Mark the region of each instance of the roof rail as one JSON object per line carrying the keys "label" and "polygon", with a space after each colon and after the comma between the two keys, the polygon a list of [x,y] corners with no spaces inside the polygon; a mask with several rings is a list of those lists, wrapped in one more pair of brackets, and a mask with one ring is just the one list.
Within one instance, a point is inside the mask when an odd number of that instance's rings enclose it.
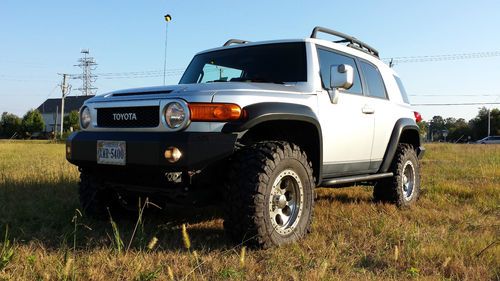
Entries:
{"label": "roof rail", "polygon": [[350,43],[347,46],[364,52],[372,55],[378,58],[379,58],[379,53],[378,51],[367,44],[359,40],[354,37],[337,31],[322,27],[318,26],[316,26],[313,30],[311,34],[310,38],[317,38],[317,33],[320,32],[326,33],[332,35],[342,38],[344,38],[342,40],[334,41],[332,42],[337,43]]}
{"label": "roof rail", "polygon": [[237,39],[231,39],[229,40],[225,43],[224,43],[223,47],[228,46],[232,44],[245,44],[251,42],[249,41]]}

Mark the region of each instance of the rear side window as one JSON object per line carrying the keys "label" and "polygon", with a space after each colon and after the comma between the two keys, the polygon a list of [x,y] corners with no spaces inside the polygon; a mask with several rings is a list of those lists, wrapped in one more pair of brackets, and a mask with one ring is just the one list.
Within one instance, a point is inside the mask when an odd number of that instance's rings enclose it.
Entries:
{"label": "rear side window", "polygon": [[381,75],[376,67],[368,63],[361,61],[361,68],[367,84],[368,92],[368,96],[387,99],[385,87]]}
{"label": "rear side window", "polygon": [[398,86],[400,92],[402,96],[404,103],[410,104],[410,103],[409,99],[402,82],[400,78],[396,76],[394,76],[395,79]]}
{"label": "rear side window", "polygon": [[354,82],[351,88],[343,91],[349,93],[362,95],[362,88],[361,81],[357,67],[357,66],[353,58],[342,55],[323,49],[318,48],[318,54],[320,65],[320,72],[322,80],[323,88],[328,89],[330,84],[330,66],[335,65],[346,64],[352,66],[354,70]]}

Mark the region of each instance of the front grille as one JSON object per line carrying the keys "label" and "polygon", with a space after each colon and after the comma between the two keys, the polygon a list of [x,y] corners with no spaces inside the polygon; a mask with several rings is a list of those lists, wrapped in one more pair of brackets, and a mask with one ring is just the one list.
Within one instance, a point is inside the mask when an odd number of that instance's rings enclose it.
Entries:
{"label": "front grille", "polygon": [[134,107],[112,108],[97,108],[97,127],[116,128],[146,128],[157,127],[159,124],[159,106],[149,106],[145,107]]}

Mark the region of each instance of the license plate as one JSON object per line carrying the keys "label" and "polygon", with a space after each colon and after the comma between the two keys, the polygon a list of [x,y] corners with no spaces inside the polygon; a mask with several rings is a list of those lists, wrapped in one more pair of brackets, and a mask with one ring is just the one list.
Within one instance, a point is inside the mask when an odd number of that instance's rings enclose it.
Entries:
{"label": "license plate", "polygon": [[126,165],[126,141],[106,141],[98,140],[97,143],[97,164],[118,165]]}

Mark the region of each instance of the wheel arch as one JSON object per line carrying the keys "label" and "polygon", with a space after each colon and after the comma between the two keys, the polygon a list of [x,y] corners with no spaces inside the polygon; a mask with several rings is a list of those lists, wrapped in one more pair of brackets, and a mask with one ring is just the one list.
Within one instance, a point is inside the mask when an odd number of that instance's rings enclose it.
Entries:
{"label": "wheel arch", "polygon": [[398,144],[402,143],[406,143],[412,145],[415,150],[420,158],[424,150],[421,146],[421,141],[419,133],[419,128],[414,119],[406,118],[400,118],[396,123],[394,127],[385,153],[384,158],[379,170],[380,173],[387,172],[393,160],[397,150]]}
{"label": "wheel arch", "polygon": [[243,108],[247,118],[243,121],[226,123],[221,132],[232,133],[238,132],[238,142],[245,145],[265,140],[279,140],[288,141],[300,146],[306,153],[312,164],[316,184],[321,183],[322,173],[322,131],[316,115],[311,108],[304,105],[285,103],[268,102],[254,104]]}

